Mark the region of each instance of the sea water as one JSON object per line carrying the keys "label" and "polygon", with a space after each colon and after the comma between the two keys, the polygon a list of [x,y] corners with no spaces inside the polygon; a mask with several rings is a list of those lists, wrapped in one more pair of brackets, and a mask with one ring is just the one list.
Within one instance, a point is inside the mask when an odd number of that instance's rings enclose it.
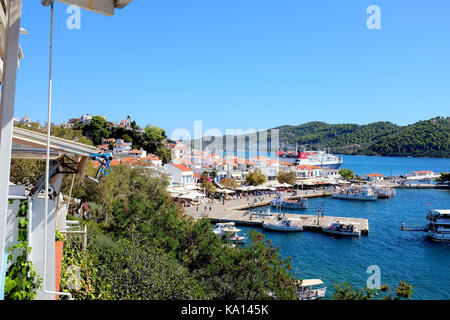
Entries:
{"label": "sea water", "polygon": [[[380,268],[381,284],[389,284],[392,290],[399,280],[405,281],[414,287],[413,299],[450,299],[450,243],[433,242],[427,238],[425,232],[409,232],[401,231],[401,223],[405,222],[406,226],[424,226],[426,222],[426,215],[429,209],[450,209],[450,190],[424,189],[396,189],[397,196],[390,199],[380,199],[376,201],[356,201],[327,198],[317,198],[309,199],[309,208],[305,210],[296,210],[282,209],[289,213],[308,214],[315,215],[318,207],[323,207],[325,216],[333,216],[367,218],[369,222],[369,235],[358,238],[346,238],[308,231],[296,233],[281,233],[255,228],[266,235],[275,246],[279,246],[282,257],[292,257],[292,266],[297,278],[321,278],[327,287],[326,299],[331,299],[335,283],[348,282],[359,288],[364,287],[372,273],[367,273],[368,267],[374,265]],[[407,173],[416,170],[432,170],[436,172],[450,171],[449,159],[401,158],[367,157],[361,156],[345,156],[343,166],[351,169],[361,175],[376,172],[390,176],[391,170],[394,175]],[[276,213],[276,208],[263,207],[254,210],[271,210]],[[250,228],[244,227],[242,232],[248,235]]]}

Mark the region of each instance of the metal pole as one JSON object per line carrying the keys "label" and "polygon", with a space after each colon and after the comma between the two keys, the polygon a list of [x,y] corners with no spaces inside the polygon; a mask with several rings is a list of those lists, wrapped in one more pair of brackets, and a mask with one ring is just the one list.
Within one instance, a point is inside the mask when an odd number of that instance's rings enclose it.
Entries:
{"label": "metal pole", "polygon": [[[6,37],[5,46],[4,67],[3,71],[1,95],[0,114],[0,123],[1,127],[0,140],[0,153],[1,157],[0,166],[0,287],[4,288],[4,279],[6,272],[6,266],[5,241],[8,201],[12,139],[13,121],[15,98],[17,69],[18,65],[19,40],[22,0],[9,0],[7,6],[7,27],[5,31]],[[0,300],[4,298],[2,293]]]}

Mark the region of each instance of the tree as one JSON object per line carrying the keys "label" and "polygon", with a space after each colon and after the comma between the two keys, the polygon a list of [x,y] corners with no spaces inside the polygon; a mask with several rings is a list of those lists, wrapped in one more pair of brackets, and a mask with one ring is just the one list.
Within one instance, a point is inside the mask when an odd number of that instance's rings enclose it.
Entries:
{"label": "tree", "polygon": [[393,297],[390,286],[386,284],[385,285],[381,285],[379,289],[370,289],[366,287],[362,289],[358,289],[353,286],[350,283],[346,282],[341,285],[335,283],[335,291],[333,295],[333,299],[338,300],[370,300],[375,298],[387,300],[399,300],[403,298],[410,299],[412,295],[413,291],[412,286],[407,283],[403,281],[399,281],[398,286],[395,286],[395,297]]}
{"label": "tree", "polygon": [[295,183],[296,179],[296,173],[293,171],[279,171],[277,177],[278,182],[283,183],[287,183],[292,185]]}
{"label": "tree", "polygon": [[258,168],[256,168],[247,175],[245,179],[246,184],[255,186],[260,185],[266,182],[266,178],[263,174],[261,170]]}
{"label": "tree", "polygon": [[450,183],[450,172],[448,173],[441,173],[439,178],[436,179],[437,182],[442,183]]}
{"label": "tree", "polygon": [[233,179],[227,178],[225,178],[221,180],[220,183],[222,185],[226,188],[232,189],[236,189],[238,187],[238,183]]}
{"label": "tree", "polygon": [[348,180],[350,180],[354,178],[355,176],[354,177],[354,172],[351,170],[347,168],[346,168],[339,170],[339,174],[344,178]]}

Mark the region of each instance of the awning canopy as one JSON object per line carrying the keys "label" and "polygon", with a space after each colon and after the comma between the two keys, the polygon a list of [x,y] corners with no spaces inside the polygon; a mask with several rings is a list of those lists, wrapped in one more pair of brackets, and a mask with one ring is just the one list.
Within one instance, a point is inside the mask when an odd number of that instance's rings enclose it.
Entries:
{"label": "awning canopy", "polygon": [[[23,158],[34,158],[30,155],[34,154],[36,159],[42,159],[42,155],[45,157],[47,142],[47,135],[42,133],[37,132],[16,127],[14,127],[12,140],[14,144],[13,147],[13,158],[20,158],[22,157],[20,153],[24,154]],[[77,155],[83,157],[88,157],[92,154],[97,153],[97,148],[95,147],[64,139],[55,137],[50,137],[50,148],[53,152],[50,154],[56,157],[56,152],[60,155],[66,154],[69,155]]]}
{"label": "awning canopy", "polygon": [[[128,5],[132,0],[55,0],[69,5],[75,5],[81,8],[86,9],[91,11],[109,16],[113,16],[114,12],[114,9],[121,9]],[[45,6],[47,6],[52,2],[48,0],[41,0],[41,3]]]}
{"label": "awning canopy", "polygon": [[310,286],[319,285],[323,284],[323,281],[320,279],[306,279],[302,280],[299,280],[298,283],[300,286],[305,287]]}

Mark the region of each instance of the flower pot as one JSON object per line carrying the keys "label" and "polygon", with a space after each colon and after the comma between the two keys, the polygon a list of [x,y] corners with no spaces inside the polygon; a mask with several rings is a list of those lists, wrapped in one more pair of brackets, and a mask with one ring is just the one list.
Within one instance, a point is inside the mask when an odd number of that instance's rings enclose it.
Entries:
{"label": "flower pot", "polygon": [[[61,269],[62,265],[63,253],[63,241],[55,241],[55,291],[59,293],[60,281]],[[58,296],[56,296],[56,300],[58,300]]]}

